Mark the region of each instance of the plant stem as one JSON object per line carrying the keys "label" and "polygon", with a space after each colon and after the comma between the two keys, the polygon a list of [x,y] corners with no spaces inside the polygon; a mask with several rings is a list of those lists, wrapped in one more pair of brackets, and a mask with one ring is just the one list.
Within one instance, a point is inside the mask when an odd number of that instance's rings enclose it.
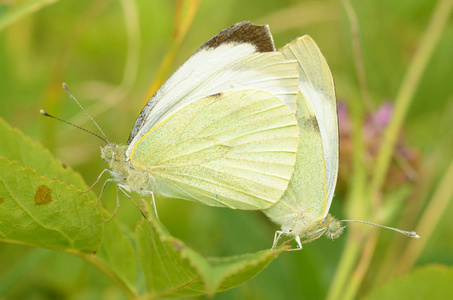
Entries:
{"label": "plant stem", "polygon": [[[365,149],[362,137],[363,104],[361,96],[357,95],[355,91],[350,91],[352,103],[351,108],[351,113],[353,128],[352,136],[353,138],[353,176],[350,181],[349,188],[349,194],[346,201],[346,214],[348,219],[353,219],[360,218],[367,214],[368,208],[366,203],[360,200],[365,196],[366,179],[367,175],[366,168],[364,164],[364,159]],[[357,261],[362,249],[362,241],[361,232],[357,230],[355,226],[348,226],[348,234],[341,258],[327,296],[328,300],[342,299],[343,290],[348,283],[350,275]]]}
{"label": "plant stem", "polygon": [[366,274],[369,265],[372,259],[374,253],[378,238],[378,230],[374,229],[368,237],[365,245],[363,248],[362,255],[358,263],[356,268],[352,274],[350,279],[345,287],[342,300],[349,300],[356,299],[356,295]]}
{"label": "plant stem", "polygon": [[59,0],[43,0],[41,1],[23,1],[18,4],[11,2],[10,6],[6,13],[0,18],[0,32],[7,27],[16,22],[27,15],[32,14],[41,9],[53,4]]}
{"label": "plant stem", "polygon": [[[175,19],[173,37],[172,43],[169,50],[166,55],[161,64],[153,80],[152,79],[152,84],[149,90],[147,99],[151,98],[157,90],[162,84],[168,72],[170,67],[174,60],[184,38],[187,32],[190,27],[198,9],[199,4],[200,0],[180,0],[176,1],[175,8]],[[185,17],[185,19],[183,15],[183,10],[186,3],[188,6],[187,12]]]}
{"label": "plant stem", "polygon": [[[378,207],[379,200],[381,192],[390,163],[399,132],[423,74],[446,26],[453,4],[453,0],[440,0],[437,5],[421,40],[417,51],[406,72],[405,77],[400,87],[395,103],[395,110],[389,125],[385,131],[383,141],[376,162],[374,170],[375,170],[370,187],[371,191],[370,196],[374,207]],[[347,299],[355,299],[359,289],[372,258],[365,255],[357,267],[355,274],[363,274],[359,279],[358,275],[354,277],[354,283],[347,288]],[[375,240],[378,236],[372,235],[365,243],[367,251],[374,252],[369,248],[375,246]]]}
{"label": "plant stem", "polygon": [[[424,159],[419,169],[418,180],[419,184],[415,185],[409,197],[410,206],[406,206],[399,223],[400,227],[405,226],[406,229],[415,229],[417,221],[422,214],[426,211],[427,204],[431,201],[430,197],[434,185],[438,175],[445,167],[445,157],[451,154],[452,144],[447,142],[437,148],[434,153]],[[395,240],[386,251],[387,253],[384,258],[380,263],[378,274],[373,282],[374,287],[380,286],[389,278],[396,275],[397,268],[395,266],[395,261],[400,261],[400,257],[406,257],[407,253],[412,250],[406,248],[408,243],[413,241],[401,236],[395,236]],[[450,134],[447,134],[445,140],[453,141],[453,129]],[[427,238],[422,232],[422,239]]]}
{"label": "plant stem", "polygon": [[331,300],[342,299],[341,294],[342,296],[343,289],[347,284],[349,277],[360,253],[361,249],[360,243],[357,239],[353,238],[351,234],[348,234],[348,239],[347,239],[345,248],[342,253],[339,266],[338,266],[333,280],[328,292],[326,299]]}
{"label": "plant stem", "polygon": [[426,208],[416,229],[416,230],[420,235],[422,239],[412,240],[410,241],[406,248],[405,255],[402,256],[396,268],[396,273],[399,274],[403,273],[412,267],[422,252],[428,242],[431,235],[453,197],[453,188],[452,184],[453,180],[453,159],[452,159],[446,172],[443,178],[439,184],[432,197],[428,202],[428,206]]}
{"label": "plant stem", "polygon": [[[391,121],[385,132],[383,142],[380,151],[378,155],[370,188],[371,192],[370,196],[374,207],[377,206],[380,194],[390,163],[394,147],[396,143],[399,132],[419,83],[443,31],[447,23],[449,15],[453,5],[453,0],[440,0],[437,5],[432,15],[427,28],[420,42],[418,50],[415,55],[408,68],[404,79],[400,87],[395,103],[395,110]],[[360,243],[350,234],[342,255],[341,261],[328,294],[327,299],[343,299],[343,295],[350,299],[354,299],[357,294],[370,263],[378,235],[374,233],[365,243],[368,255],[364,255],[358,265],[353,277],[354,282],[350,285],[349,279],[353,266],[358,260],[362,248],[362,243]],[[351,200],[351,204],[357,203],[357,200],[363,187],[360,183],[360,176],[355,176],[351,187],[353,188]],[[363,169],[360,165],[360,163],[356,158],[354,167],[360,167],[359,172]],[[351,7],[344,7],[349,15]],[[358,147],[354,147],[354,151],[363,150]],[[363,209],[363,205],[358,208]],[[356,140],[357,135],[353,136]],[[346,0],[344,3],[349,4]]]}
{"label": "plant stem", "polygon": [[342,3],[349,20],[351,32],[352,50],[353,50],[355,65],[356,73],[364,103],[368,111],[372,111],[373,106],[373,102],[367,85],[366,75],[362,52],[360,42],[360,33],[358,21],[355,11],[349,0],[342,0]]}
{"label": "plant stem", "polygon": [[385,180],[399,132],[419,83],[430,59],[436,47],[448,21],[453,4],[453,0],[439,0],[421,40],[417,51],[408,68],[396,98],[394,113],[387,129],[385,130],[382,144],[377,158],[375,171],[373,175],[371,186],[372,195],[374,204],[378,202],[379,194]]}

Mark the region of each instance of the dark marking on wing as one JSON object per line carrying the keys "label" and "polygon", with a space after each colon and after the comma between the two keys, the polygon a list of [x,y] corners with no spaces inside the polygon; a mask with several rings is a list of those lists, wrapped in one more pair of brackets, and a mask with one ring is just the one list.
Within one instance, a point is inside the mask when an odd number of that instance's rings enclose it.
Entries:
{"label": "dark marking on wing", "polygon": [[315,115],[314,114],[311,118],[311,123],[312,121],[313,126],[317,132],[320,132],[319,124]]}
{"label": "dark marking on wing", "polygon": [[298,118],[298,122],[301,124],[304,124],[303,127],[313,127],[318,133],[320,130],[319,125],[317,119],[315,115],[314,114],[312,115],[301,118]]}
{"label": "dark marking on wing", "polygon": [[273,39],[269,30],[268,26],[261,26],[252,24],[250,21],[245,21],[236,24],[225,29],[221,31],[213,37],[206,42],[200,49],[212,48],[216,48],[222,44],[230,43],[234,43],[238,44],[245,43],[254,45],[258,53],[259,52],[271,52],[275,51]]}
{"label": "dark marking on wing", "polygon": [[35,205],[43,205],[52,202],[52,191],[49,187],[45,185],[42,185],[38,187],[35,193],[34,198]]}
{"label": "dark marking on wing", "polygon": [[2,198],[0,198],[0,204],[4,203],[6,201]]}
{"label": "dark marking on wing", "polygon": [[221,97],[222,93],[221,92],[214,94],[210,95],[210,97],[217,98]]}
{"label": "dark marking on wing", "polygon": [[128,145],[130,144],[133,139],[137,134],[142,127],[148,115],[146,112],[148,111],[148,112],[152,110],[152,108],[150,109],[147,107],[153,105],[154,108],[155,103],[150,100],[152,100],[154,96],[147,102],[147,103],[143,108],[136,120],[134,124],[128,139],[127,144]]}

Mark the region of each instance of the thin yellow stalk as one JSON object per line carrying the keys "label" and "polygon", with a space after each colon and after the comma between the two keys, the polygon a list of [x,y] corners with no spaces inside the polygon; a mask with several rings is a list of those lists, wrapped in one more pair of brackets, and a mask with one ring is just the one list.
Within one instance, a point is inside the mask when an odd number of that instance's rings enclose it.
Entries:
{"label": "thin yellow stalk", "polygon": [[394,112],[391,120],[384,134],[382,145],[377,158],[375,171],[373,175],[371,186],[373,201],[377,203],[381,189],[384,183],[396,143],[398,135],[420,81],[422,76],[444,30],[449,18],[453,4],[453,0],[439,0],[421,40],[417,51],[409,66],[396,98]]}
{"label": "thin yellow stalk", "polygon": [[[440,0],[432,15],[427,28],[420,42],[419,48],[409,66],[395,101],[395,110],[391,121],[385,132],[383,142],[376,162],[374,175],[370,186],[372,202],[377,205],[382,187],[386,176],[396,141],[401,127],[405,117],[421,78],[445,27],[453,5],[453,0]],[[377,234],[372,234],[365,244],[366,253],[362,257],[355,272],[353,273],[353,277],[349,278],[353,266],[356,262],[360,253],[361,246],[358,242],[354,242],[349,234],[340,264],[327,298],[331,300],[334,299],[344,299],[344,295],[348,299],[352,299],[356,298],[357,294],[370,263],[376,242]],[[344,8],[348,11],[347,4]],[[351,278],[354,282],[350,282]],[[353,196],[351,200],[355,199]]]}
{"label": "thin yellow stalk", "polygon": [[[181,0],[176,2],[176,7],[173,39],[170,48],[162,62],[153,80],[146,99],[149,99],[157,90],[162,84],[167,76],[169,70],[174,60],[182,42],[186,34],[192,23],[197,11],[199,4],[199,0],[191,0],[181,1]],[[183,16],[184,4],[188,2],[188,7],[187,12],[185,18]]]}
{"label": "thin yellow stalk", "polygon": [[373,104],[369,90],[367,85],[366,74],[363,59],[360,42],[360,33],[358,21],[357,17],[355,13],[354,9],[348,0],[342,0],[342,3],[349,20],[351,33],[352,49],[354,54],[354,58],[357,77],[364,102],[368,111],[372,111]]}
{"label": "thin yellow stalk", "polygon": [[[353,219],[362,216],[366,214],[367,207],[363,206],[367,204],[360,200],[364,198],[367,173],[365,168],[363,155],[365,152],[362,135],[363,104],[359,95],[356,95],[350,98],[354,101],[351,107],[351,113],[353,128],[353,167],[354,171],[348,188],[349,192],[346,201],[347,205],[346,212],[348,219]],[[360,255],[362,248],[362,242],[360,236],[362,235],[355,225],[348,226],[347,240],[345,243],[345,247],[342,252],[341,258],[327,296],[327,299],[331,300],[342,299],[343,287],[347,286],[350,279],[350,275]],[[351,94],[355,93],[352,90]]]}
{"label": "thin yellow stalk", "polygon": [[[409,66],[395,101],[395,110],[389,125],[385,131],[382,145],[376,161],[374,175],[370,186],[371,190],[370,195],[376,208],[378,204],[381,190],[382,189],[400,129],[419,83],[423,74],[446,25],[453,5],[453,0],[440,0],[437,5],[432,15],[427,28],[420,42],[419,47],[414,57]],[[364,255],[359,263],[355,274],[361,274],[360,279],[358,276],[354,277],[354,284],[349,285],[346,292],[347,299],[355,299],[362,281],[371,261],[371,257]],[[372,235],[367,240],[365,244],[365,249],[374,248],[376,236]],[[410,242],[415,244],[415,241]]]}

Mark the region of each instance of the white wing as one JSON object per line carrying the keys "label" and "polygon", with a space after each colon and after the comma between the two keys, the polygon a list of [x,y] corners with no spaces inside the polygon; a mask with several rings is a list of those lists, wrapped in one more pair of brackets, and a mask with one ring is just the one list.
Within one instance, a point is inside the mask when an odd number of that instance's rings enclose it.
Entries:
{"label": "white wing", "polygon": [[151,190],[166,197],[196,201],[213,206],[222,206],[241,209],[263,209],[275,203],[280,199],[287,187],[293,173],[298,141],[298,128],[294,116],[280,99],[267,92],[256,90],[242,90],[221,93],[198,100],[185,107],[151,130],[136,144],[131,153],[131,163],[135,170],[144,170],[152,176]]}
{"label": "white wing", "polygon": [[256,26],[247,22],[242,22],[224,30],[212,38],[188,59],[164,84],[150,100],[139,115],[129,138],[128,144],[132,145],[127,152],[128,157],[134,144],[152,128],[177,111],[195,101],[210,95],[230,90],[237,90],[246,88],[253,89],[259,89],[271,92],[279,97],[295,112],[297,93],[297,83],[298,75],[295,63],[285,58],[279,53],[273,52],[273,42],[267,26]]}
{"label": "white wing", "polygon": [[316,44],[310,36],[303,36],[288,44],[280,50],[286,58],[298,60],[299,82],[299,86],[301,91],[310,104],[316,116],[321,134],[325,163],[327,187],[327,204],[323,215],[326,216],[330,207],[336,184],[338,172],[339,144],[337,110],[333,78],[329,67],[324,57]]}

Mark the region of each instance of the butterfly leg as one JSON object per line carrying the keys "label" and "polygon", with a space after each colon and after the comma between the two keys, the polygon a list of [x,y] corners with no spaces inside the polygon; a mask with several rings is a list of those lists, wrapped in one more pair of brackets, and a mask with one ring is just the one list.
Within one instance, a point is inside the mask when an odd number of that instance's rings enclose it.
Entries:
{"label": "butterfly leg", "polygon": [[108,182],[114,182],[115,180],[114,178],[110,178],[105,181],[100,194],[95,204],[97,206],[105,190],[106,186]]}
{"label": "butterfly leg", "polygon": [[119,202],[119,192],[120,188],[121,187],[117,186],[117,192],[116,203],[116,207],[110,218],[106,219],[101,219],[105,222],[111,221],[113,219],[117,212],[119,208],[120,203]]}
{"label": "butterfly leg", "polygon": [[283,243],[284,244],[285,244],[294,240],[295,240],[298,246],[295,248],[291,248],[286,251],[296,251],[301,250],[303,249],[302,245],[303,243],[301,241],[300,236],[292,236],[294,237],[289,240]]}
{"label": "butterfly leg", "polygon": [[300,236],[296,236],[295,239],[296,242],[298,246],[298,248],[292,249],[290,250],[296,250],[294,251],[301,250],[302,250],[303,247],[302,246],[301,239],[300,241]]}
{"label": "butterfly leg", "polygon": [[271,249],[275,249],[281,236],[284,232],[282,231],[276,231],[274,237],[274,239],[273,244]]}
{"label": "butterfly leg", "polygon": [[156,204],[153,191],[147,191],[146,190],[145,195],[151,195],[152,199],[150,203],[153,207],[156,217],[159,219],[159,216],[158,216]]}
{"label": "butterfly leg", "polygon": [[101,177],[102,177],[105,172],[109,172],[112,176],[116,178],[120,178],[119,175],[107,169],[104,169],[100,174],[93,184],[86,190],[84,191],[82,191],[82,193],[86,193],[90,191],[99,181]]}
{"label": "butterfly leg", "polygon": [[144,218],[147,218],[145,214],[140,207],[132,198],[127,192],[128,190],[130,193],[129,187],[121,184],[118,184],[117,186],[123,193],[137,208],[140,212]]}

